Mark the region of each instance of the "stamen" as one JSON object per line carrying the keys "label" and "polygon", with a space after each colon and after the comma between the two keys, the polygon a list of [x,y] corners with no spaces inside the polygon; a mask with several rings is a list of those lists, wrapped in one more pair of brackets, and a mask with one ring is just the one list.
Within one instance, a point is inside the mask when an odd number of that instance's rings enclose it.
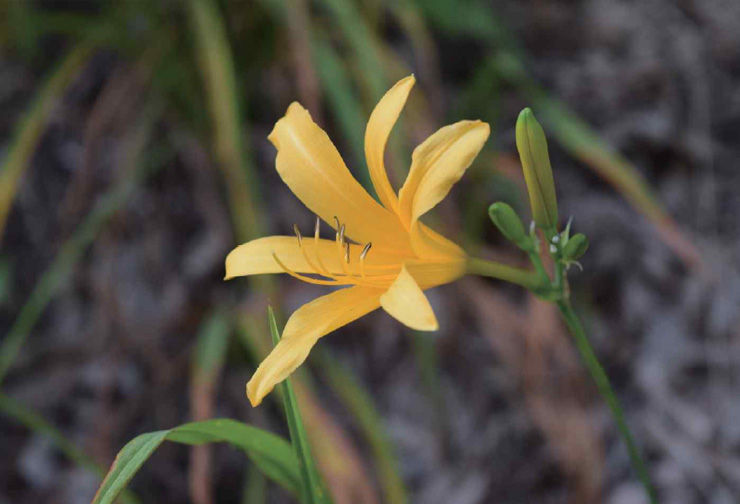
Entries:
{"label": "stamen", "polygon": [[364,279],[365,277],[364,261],[368,253],[372,246],[372,242],[368,242],[364,247],[359,256],[360,267],[361,275]]}
{"label": "stamen", "polygon": [[330,274],[328,270],[324,265],[321,256],[319,252],[320,234],[320,219],[317,215],[316,220],[314,238],[315,249],[314,252],[319,266],[318,271],[321,275],[332,278],[336,278]]}
{"label": "stamen", "polygon": [[334,218],[336,225],[335,227],[338,233],[340,226],[340,221],[339,221],[337,216],[332,217]]}
{"label": "stamen", "polygon": [[318,285],[338,285],[349,284],[347,283],[342,283],[335,280],[325,280],[315,279],[295,272],[287,267],[277,256],[273,251],[272,255],[275,260],[284,272],[288,274],[293,277],[305,282]]}
{"label": "stamen", "polygon": [[360,254],[360,259],[363,261],[372,247],[372,242],[368,242],[364,247]]}
{"label": "stamen", "polygon": [[[371,287],[384,287],[387,281],[394,279],[396,275],[372,274],[366,277],[365,266],[365,259],[373,243],[366,244],[361,251],[359,259],[360,267],[360,275],[351,272],[347,266],[350,262],[351,254],[351,243],[345,240],[346,226],[341,224],[336,216],[334,216],[337,230],[336,237],[337,252],[340,254],[339,263],[343,273],[331,273],[324,264],[320,252],[320,231],[321,219],[317,216],[314,231],[314,254],[315,262],[311,259],[309,250],[302,246],[302,235],[296,224],[294,230],[299,243],[299,247],[308,266],[317,274],[329,280],[315,278],[295,272],[289,268],[273,253],[273,257],[284,272],[295,278],[312,284],[341,286],[346,285],[363,285]],[[397,265],[367,265],[370,270],[383,270],[396,269]]]}

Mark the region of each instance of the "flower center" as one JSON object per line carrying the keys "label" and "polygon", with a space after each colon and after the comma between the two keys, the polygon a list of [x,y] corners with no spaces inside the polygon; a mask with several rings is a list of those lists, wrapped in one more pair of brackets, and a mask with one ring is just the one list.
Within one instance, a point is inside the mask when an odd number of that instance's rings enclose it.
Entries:
{"label": "flower center", "polygon": [[297,225],[293,227],[298,241],[298,245],[306,262],[311,270],[310,274],[314,274],[324,278],[316,278],[295,272],[285,265],[273,251],[273,257],[284,272],[304,282],[320,285],[333,285],[337,286],[350,285],[357,285],[380,288],[387,288],[396,276],[396,271],[387,272],[391,270],[398,270],[401,264],[375,265],[367,265],[365,261],[372,247],[372,242],[366,243],[359,254],[359,273],[351,271],[350,267],[351,249],[352,245],[345,237],[345,226],[335,215],[336,227],[336,259],[342,271],[332,273],[324,264],[320,251],[320,220],[317,216],[314,234],[313,259],[303,241],[303,237]]}

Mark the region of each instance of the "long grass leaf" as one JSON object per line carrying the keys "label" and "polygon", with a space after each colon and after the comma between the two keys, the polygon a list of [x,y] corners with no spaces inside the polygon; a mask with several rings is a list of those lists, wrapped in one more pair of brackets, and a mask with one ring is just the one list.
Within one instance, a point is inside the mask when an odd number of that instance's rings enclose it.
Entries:
{"label": "long grass leaf", "polygon": [[[20,403],[0,392],[0,410],[6,415],[36,433],[49,438],[57,449],[76,464],[89,470],[102,478],[105,474],[105,469],[101,467],[83,451],[66,438],[64,434],[38,414]],[[126,504],[136,504],[140,501],[129,491],[125,491],[121,496],[121,501]]]}
{"label": "long grass leaf", "polygon": [[27,168],[43,131],[53,111],[54,107],[72,79],[88,59],[93,49],[92,45],[88,43],[82,43],[70,51],[57,67],[50,74],[45,83],[16,129],[15,133],[7,154],[0,170],[0,240],[3,234],[9,213],[17,192],[18,186],[23,174]]}
{"label": "long grass leaf", "polygon": [[[64,244],[50,266],[42,275],[34,287],[29,297],[16,317],[9,331],[0,345],[0,384],[2,382],[21,349],[23,344],[49,303],[58,292],[85,251],[105,224],[128,199],[142,176],[151,174],[163,165],[163,154],[169,156],[170,150],[160,150],[149,158],[145,167],[122,181],[101,198],[87,217]],[[139,129],[138,137],[143,142],[148,136],[149,126]],[[138,160],[141,147],[132,149],[131,162],[135,164]]]}
{"label": "long grass leaf", "polygon": [[239,241],[246,241],[260,235],[260,219],[256,209],[260,207],[260,194],[254,169],[247,156],[240,117],[240,103],[237,92],[234,63],[226,32],[224,21],[218,8],[212,0],[189,0],[189,17],[195,37],[197,53],[205,89],[210,109],[216,158],[225,180],[234,225]]}
{"label": "long grass leaf", "polygon": [[326,92],[327,103],[338,124],[339,128],[349,145],[354,161],[353,165],[361,169],[352,170],[356,176],[367,189],[372,185],[368,171],[365,166],[364,138],[366,118],[363,108],[353,89],[347,70],[339,55],[325,37],[317,33],[314,39],[314,55],[320,80]]}
{"label": "long grass leaf", "polygon": [[133,439],[120,451],[95,497],[92,504],[110,504],[114,501],[153,453],[165,440],[188,445],[195,445],[224,442],[240,449],[250,456],[265,474],[292,493],[298,494],[301,483],[297,461],[289,444],[281,438],[269,432],[228,419],[217,419],[181,425],[173,429],[143,434]]}
{"label": "long grass leaf", "polygon": [[[217,385],[226,359],[229,340],[231,334],[229,320],[225,313],[216,310],[208,316],[199,329],[193,356],[193,365],[190,390],[190,409],[193,420],[198,421],[210,419],[213,415]],[[192,448],[190,455],[189,476],[189,484],[191,499],[195,502],[212,502],[212,485],[211,480],[212,472],[210,446],[197,446]]]}
{"label": "long grass leaf", "polygon": [[[292,442],[299,463],[303,485],[303,498],[306,503],[315,504],[330,503],[331,499],[325,489],[313,458],[304,425],[290,378],[288,378],[279,385],[282,390],[285,410]],[[274,346],[279,343],[280,337],[272,307],[268,307],[270,331]]]}
{"label": "long grass leaf", "polygon": [[326,376],[328,383],[352,415],[362,434],[367,441],[373,456],[383,494],[383,502],[390,504],[402,504],[408,502],[408,497],[406,489],[400,475],[400,469],[393,447],[383,426],[384,422],[376,408],[370,395],[351,372],[326,352],[317,352],[320,368]]}

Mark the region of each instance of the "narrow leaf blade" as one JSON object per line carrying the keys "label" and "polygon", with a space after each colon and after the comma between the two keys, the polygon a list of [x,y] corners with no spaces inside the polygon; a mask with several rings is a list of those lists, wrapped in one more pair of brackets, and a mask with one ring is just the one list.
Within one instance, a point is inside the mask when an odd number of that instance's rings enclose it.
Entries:
{"label": "narrow leaf blade", "polygon": [[298,495],[301,489],[301,479],[298,462],[289,443],[275,434],[229,419],[217,419],[208,421],[188,423],[172,429],[143,434],[133,439],[120,451],[96,495],[93,504],[112,504],[142,466],[159,446],[166,440],[188,445],[198,445],[206,443],[225,442],[245,452],[264,474],[293,494]]}
{"label": "narrow leaf blade", "polygon": [[[303,494],[305,502],[312,504],[319,504],[330,503],[331,499],[324,488],[314,460],[312,456],[307,436],[290,378],[288,378],[281,385],[288,424],[291,438],[297,459],[299,463],[301,476],[303,481]],[[268,307],[270,330],[274,346],[279,343],[280,337],[272,307]]]}

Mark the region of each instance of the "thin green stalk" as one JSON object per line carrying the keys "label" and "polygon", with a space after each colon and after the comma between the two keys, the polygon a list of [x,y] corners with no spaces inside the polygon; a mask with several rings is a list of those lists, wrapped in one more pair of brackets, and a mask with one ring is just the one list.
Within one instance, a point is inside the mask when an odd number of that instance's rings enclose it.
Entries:
{"label": "thin green stalk", "polygon": [[586,365],[600,392],[609,406],[625,443],[626,443],[631,462],[647,492],[651,503],[656,504],[657,498],[654,488],[650,480],[646,465],[638,449],[625,419],[623,411],[610,383],[607,375],[597,358],[580,323],[578,318],[567,300],[563,299],[557,302],[560,313],[571,333],[583,360]]}
{"label": "thin green stalk", "polygon": [[[291,439],[298,461],[303,483],[302,501],[307,504],[327,504],[331,502],[330,496],[325,490],[312,455],[305,428],[301,416],[290,377],[278,386],[283,390],[283,398]],[[272,307],[268,307],[270,330],[274,346],[280,342],[280,333],[278,329]]]}
{"label": "thin green stalk", "polygon": [[541,278],[537,273],[483,259],[473,258],[469,258],[467,264],[467,273],[482,276],[498,279],[519,285],[536,292],[542,289],[543,285]]}
{"label": "thin green stalk", "polygon": [[342,401],[350,414],[354,416],[354,423],[358,426],[372,453],[383,495],[383,502],[387,504],[404,504],[408,502],[407,491],[402,480],[397,456],[391,443],[383,421],[370,395],[352,372],[325,350],[316,353],[314,357],[317,366],[326,377],[330,387]]}
{"label": "thin green stalk", "polygon": [[255,464],[249,464],[245,472],[244,481],[242,492],[241,504],[263,504],[267,502],[267,486],[268,480],[261,471]]}
{"label": "thin green stalk", "polygon": [[537,251],[532,251],[528,253],[530,260],[534,266],[537,273],[543,282],[549,282],[550,280],[548,273],[545,269],[541,259]]}

